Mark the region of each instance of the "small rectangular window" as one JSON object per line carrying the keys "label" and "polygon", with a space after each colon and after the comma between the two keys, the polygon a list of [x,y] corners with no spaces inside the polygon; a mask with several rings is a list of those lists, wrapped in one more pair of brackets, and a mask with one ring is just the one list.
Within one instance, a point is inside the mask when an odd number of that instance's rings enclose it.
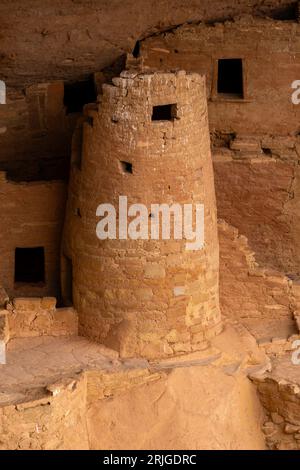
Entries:
{"label": "small rectangular window", "polygon": [[43,247],[35,247],[33,248],[15,248],[15,282],[26,283],[45,283],[45,256]]}
{"label": "small rectangular window", "polygon": [[123,173],[128,173],[132,174],[133,172],[133,167],[132,163],[124,161],[120,161],[120,163],[121,169]]}
{"label": "small rectangular window", "polygon": [[169,104],[165,105],[153,106],[152,117],[152,121],[171,121],[175,119],[177,115],[177,105],[175,104]]}
{"label": "small rectangular window", "polygon": [[218,59],[218,67],[217,90],[218,94],[221,94],[230,96],[233,98],[238,98],[242,99],[244,97],[243,74],[243,64],[242,59]]}

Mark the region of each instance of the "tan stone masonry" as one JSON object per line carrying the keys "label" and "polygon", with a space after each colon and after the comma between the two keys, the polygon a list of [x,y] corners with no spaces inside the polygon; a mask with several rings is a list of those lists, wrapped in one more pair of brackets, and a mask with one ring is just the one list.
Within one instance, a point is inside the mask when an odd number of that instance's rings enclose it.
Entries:
{"label": "tan stone masonry", "polygon": [[[114,85],[105,85],[98,110],[86,110],[87,118],[83,125],[83,146],[80,164],[73,159],[62,254],[72,261],[74,305],[79,315],[79,333],[117,350],[124,356],[165,357],[185,353],[204,347],[207,339],[221,331],[218,292],[218,277],[219,259],[215,196],[207,117],[206,96],[204,78],[198,75],[181,72],[174,74],[141,74],[125,72],[113,80]],[[128,204],[141,203],[149,208],[152,203],[205,204],[205,246],[202,250],[186,251],[186,240],[98,240],[96,236],[96,209],[100,203],[109,203],[118,208],[118,198],[122,195],[128,196]],[[172,105],[177,114],[169,120],[151,121],[153,106]],[[131,165],[131,172],[123,168],[122,162]]]}

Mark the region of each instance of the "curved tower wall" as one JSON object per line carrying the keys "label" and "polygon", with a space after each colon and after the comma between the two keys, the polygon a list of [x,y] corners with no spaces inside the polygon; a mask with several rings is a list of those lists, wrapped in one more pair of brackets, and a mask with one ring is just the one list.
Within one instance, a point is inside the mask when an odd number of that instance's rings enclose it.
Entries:
{"label": "curved tower wall", "polygon": [[[73,159],[63,243],[63,292],[70,289],[67,278],[72,275],[73,302],[79,314],[81,334],[118,350],[123,357],[161,358],[203,349],[207,340],[221,331],[218,278],[219,262],[215,193],[208,126],[205,79],[197,74],[188,74],[182,72],[143,74],[125,72],[113,80],[113,85],[104,85],[100,103],[97,109],[87,110],[83,130],[82,154],[80,163],[79,128],[74,137]],[[149,214],[149,226],[152,219],[151,204],[200,204],[204,204],[204,248],[197,250],[186,250],[186,239],[155,240],[109,239],[100,241],[96,234],[97,223],[102,219],[96,216],[97,206],[106,203],[112,204],[118,210],[120,196],[127,196],[128,205],[139,203],[147,206]]]}

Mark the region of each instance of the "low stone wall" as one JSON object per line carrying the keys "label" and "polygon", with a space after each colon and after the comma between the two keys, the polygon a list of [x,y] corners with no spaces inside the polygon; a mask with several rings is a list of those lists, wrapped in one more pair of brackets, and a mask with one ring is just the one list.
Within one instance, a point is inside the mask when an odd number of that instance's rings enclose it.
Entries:
{"label": "low stone wall", "polygon": [[[64,213],[66,190],[66,183],[62,181],[40,181],[28,183],[15,183],[7,180],[5,173],[0,171],[0,209],[3,222],[1,226],[0,241],[1,262],[0,267],[0,284],[5,290],[9,298],[22,297],[33,297],[56,296],[60,290],[60,251],[61,235]],[[34,283],[28,282],[16,282],[15,276],[16,262],[16,248],[25,248],[42,247],[44,251],[44,281]],[[0,304],[3,304],[2,288],[0,294]]]}
{"label": "low stone wall", "polygon": [[300,334],[295,334],[285,338],[277,338],[275,337],[270,340],[258,340],[258,344],[261,349],[269,356],[274,356],[279,357],[289,352],[291,353],[295,349],[294,342],[300,340]]}
{"label": "low stone wall", "polygon": [[262,404],[267,412],[268,418],[263,425],[262,429],[266,437],[266,444],[270,449],[285,450],[300,450],[300,389],[298,385],[276,377],[267,377],[253,378],[254,383],[257,385],[258,391]]}
{"label": "low stone wall", "polygon": [[62,384],[58,393],[57,387],[52,390],[45,390],[34,400],[30,399],[26,402],[20,404],[0,407],[0,425],[1,433],[0,450],[37,450],[64,449],[68,450],[75,449],[85,450],[89,448],[88,438],[86,430],[86,421],[85,417],[86,405],[86,377],[83,375],[75,380],[71,379]]}
{"label": "low stone wall", "polygon": [[[46,335],[50,336],[71,335],[78,335],[78,320],[76,311],[72,307],[62,308],[56,308],[56,298],[52,297],[44,297],[42,298],[16,298],[10,303],[8,303],[5,310],[0,311],[0,336],[2,331],[2,336],[6,338],[6,342],[10,339],[16,338],[38,336]],[[1,329],[1,318],[4,326]]]}

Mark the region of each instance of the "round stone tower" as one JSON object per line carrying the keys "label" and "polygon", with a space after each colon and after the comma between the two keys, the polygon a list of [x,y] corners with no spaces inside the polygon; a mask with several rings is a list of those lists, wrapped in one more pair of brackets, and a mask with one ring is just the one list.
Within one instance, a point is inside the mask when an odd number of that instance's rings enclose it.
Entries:
{"label": "round stone tower", "polygon": [[[142,74],[126,71],[113,80],[113,85],[104,85],[99,105],[86,108],[82,124],[83,138],[80,138],[81,126],[79,125],[74,136],[71,176],[62,251],[62,290],[65,301],[72,298],[79,315],[80,333],[120,352],[121,357],[142,357],[157,359],[191,352],[204,348],[208,339],[221,331],[218,276],[219,262],[215,193],[208,126],[205,79],[197,74],[187,74],[183,72]],[[198,243],[194,241],[188,228],[188,206],[193,216],[192,230],[198,234]],[[201,239],[202,224],[197,224],[197,214],[204,223],[204,246]],[[168,210],[170,215],[170,238],[166,226]],[[162,203],[166,212],[162,216]]]}

